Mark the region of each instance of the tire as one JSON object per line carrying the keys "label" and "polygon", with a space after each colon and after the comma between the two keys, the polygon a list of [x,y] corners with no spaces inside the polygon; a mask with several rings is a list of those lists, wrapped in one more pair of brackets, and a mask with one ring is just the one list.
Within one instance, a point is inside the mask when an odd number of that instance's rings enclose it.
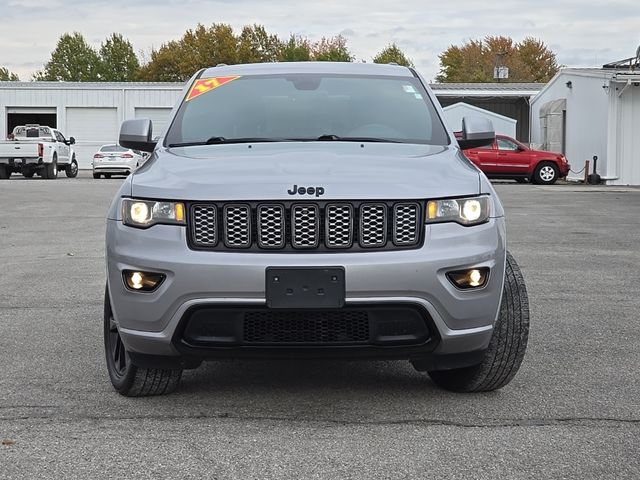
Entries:
{"label": "tire", "polygon": [[73,178],[77,177],[78,173],[78,165],[74,154],[73,156],[70,164],[66,166],[65,171],[66,176],[69,178]]}
{"label": "tire", "polygon": [[53,160],[50,164],[45,164],[42,170],[42,178],[52,180],[57,178],[58,174],[57,161],[57,157],[54,155]]}
{"label": "tire", "polygon": [[520,184],[524,184],[527,183],[527,179],[525,178],[519,177],[521,178],[516,178],[515,181]]}
{"label": "tire", "polygon": [[94,179],[98,179],[102,176],[98,173],[93,173],[93,177]]}
{"label": "tire", "polygon": [[533,183],[544,185],[550,185],[555,183],[559,177],[559,172],[558,168],[554,163],[550,162],[542,162],[537,165],[532,178]]}
{"label": "tire", "polygon": [[525,354],[529,331],[529,313],[528,298],[525,283],[521,272],[514,258],[507,252],[505,280],[499,316],[494,328],[492,337],[482,363],[471,367],[448,370],[434,371],[429,371],[429,375],[437,385],[451,391],[460,392],[483,392],[497,390],[508,384],[513,378],[519,369]]}
{"label": "tire", "polygon": [[7,166],[1,165],[0,166],[0,179],[9,179],[11,172],[8,168]]}
{"label": "tire", "polygon": [[104,310],[104,343],[107,368],[111,382],[116,391],[122,395],[129,397],[150,396],[168,394],[176,390],[179,385],[183,369],[153,369],[141,368],[132,364],[119,334],[117,325],[113,316],[109,298],[108,289],[105,289]]}
{"label": "tire", "polygon": [[26,168],[22,170],[21,173],[25,178],[32,178],[35,174],[35,170],[31,168]]}
{"label": "tire", "polygon": [[104,173],[106,174],[103,174],[106,179],[110,179],[112,175],[113,174],[108,173]]}

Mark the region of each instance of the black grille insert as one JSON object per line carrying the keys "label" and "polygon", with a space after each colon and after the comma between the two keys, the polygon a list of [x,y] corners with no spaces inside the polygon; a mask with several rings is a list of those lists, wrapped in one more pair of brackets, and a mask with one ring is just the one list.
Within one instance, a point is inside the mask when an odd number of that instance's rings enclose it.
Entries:
{"label": "black grille insert", "polygon": [[349,310],[343,311],[320,311],[316,312],[296,311],[259,311],[246,313],[244,319],[244,342],[250,344],[342,344],[367,343],[370,338],[368,315],[365,311]]}

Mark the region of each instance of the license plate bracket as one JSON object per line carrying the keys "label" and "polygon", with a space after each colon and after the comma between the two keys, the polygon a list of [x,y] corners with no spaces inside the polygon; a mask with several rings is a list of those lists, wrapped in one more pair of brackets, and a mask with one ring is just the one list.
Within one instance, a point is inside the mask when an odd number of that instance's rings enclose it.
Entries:
{"label": "license plate bracket", "polygon": [[314,308],[342,308],[345,303],[345,267],[267,267],[266,272],[266,303],[269,308],[291,309]]}

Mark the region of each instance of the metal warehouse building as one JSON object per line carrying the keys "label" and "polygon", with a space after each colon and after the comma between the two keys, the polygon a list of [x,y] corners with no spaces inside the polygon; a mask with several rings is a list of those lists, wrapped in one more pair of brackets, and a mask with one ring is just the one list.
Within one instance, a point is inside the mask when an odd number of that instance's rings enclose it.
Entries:
{"label": "metal warehouse building", "polygon": [[58,82],[0,82],[0,133],[5,138],[16,125],[35,123],[57,128],[67,137],[73,136],[76,140],[75,150],[79,168],[90,168],[93,155],[102,144],[117,142],[120,124],[123,120],[139,117],[151,118],[154,126],[154,135],[160,135],[165,128],[171,110],[179,98],[183,85],[167,83],[90,83]]}
{"label": "metal warehouse building", "polygon": [[[590,160],[593,170],[593,157],[598,156],[597,171],[607,184],[622,185],[640,185],[640,58],[607,64],[602,68],[562,69],[531,102],[531,141],[540,144],[546,149],[565,153],[575,172],[581,170],[586,160]],[[572,174],[568,178],[581,179],[583,174]]]}

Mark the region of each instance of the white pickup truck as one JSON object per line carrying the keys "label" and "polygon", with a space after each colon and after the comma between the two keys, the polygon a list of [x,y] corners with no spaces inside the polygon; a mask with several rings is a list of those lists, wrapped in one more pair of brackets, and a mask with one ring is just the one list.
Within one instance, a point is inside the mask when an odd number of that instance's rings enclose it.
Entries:
{"label": "white pickup truck", "polygon": [[78,165],[71,145],[75,144],[75,139],[71,136],[67,141],[60,131],[47,126],[33,125],[15,126],[12,133],[7,141],[0,141],[0,179],[8,179],[14,171],[28,177],[33,177],[35,173],[45,179],[56,179],[59,170],[64,170],[68,178],[76,177],[78,172]]}

